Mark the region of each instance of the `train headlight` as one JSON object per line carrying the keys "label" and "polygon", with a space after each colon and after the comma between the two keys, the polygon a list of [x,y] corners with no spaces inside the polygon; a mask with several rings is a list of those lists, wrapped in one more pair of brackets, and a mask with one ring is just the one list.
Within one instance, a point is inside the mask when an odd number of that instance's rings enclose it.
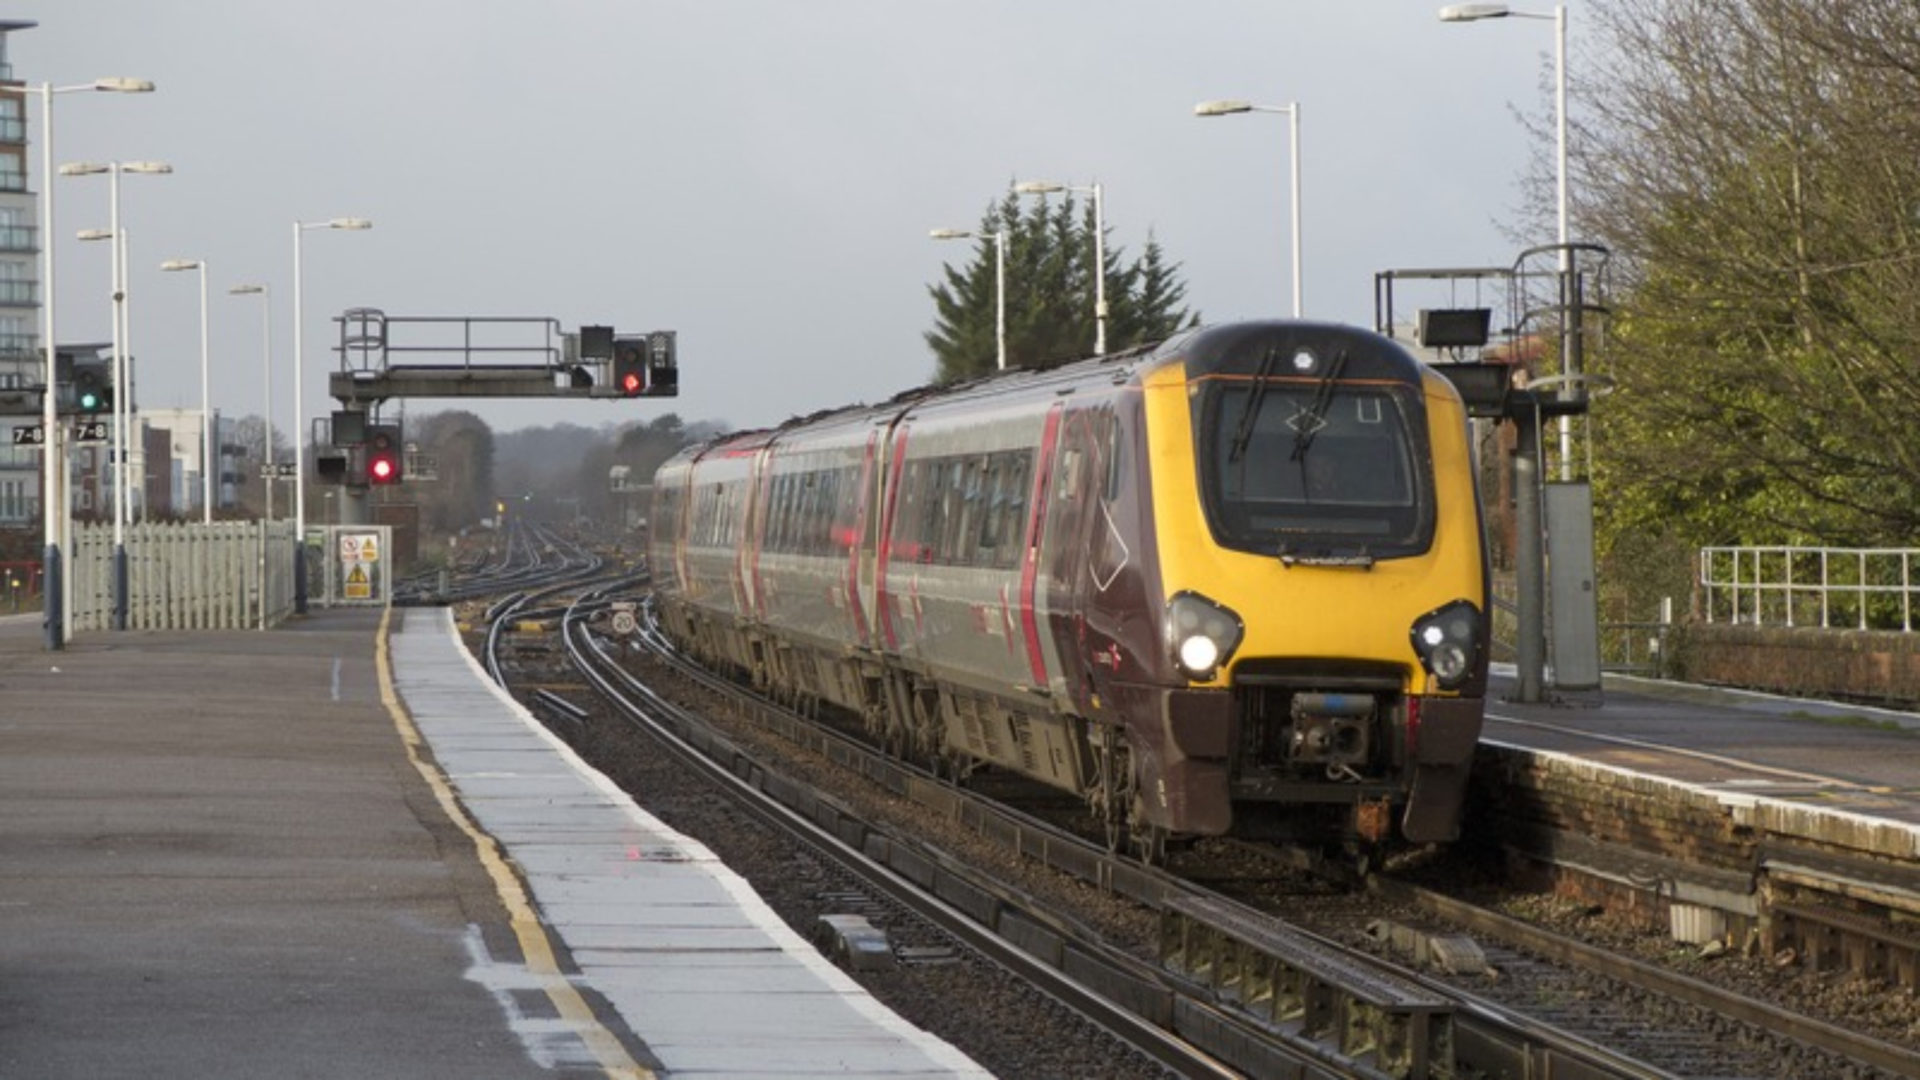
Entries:
{"label": "train headlight", "polygon": [[1172,656],[1181,671],[1192,681],[1205,681],[1213,678],[1219,667],[1231,657],[1243,637],[1244,626],[1239,616],[1222,606],[1196,593],[1182,591],[1169,601],[1165,625],[1168,645]]}
{"label": "train headlight", "polygon": [[1446,689],[1457,689],[1472,673],[1474,659],[1481,644],[1482,615],[1476,607],[1464,599],[1446,605],[1415,620],[1411,631],[1414,647],[1426,670]]}

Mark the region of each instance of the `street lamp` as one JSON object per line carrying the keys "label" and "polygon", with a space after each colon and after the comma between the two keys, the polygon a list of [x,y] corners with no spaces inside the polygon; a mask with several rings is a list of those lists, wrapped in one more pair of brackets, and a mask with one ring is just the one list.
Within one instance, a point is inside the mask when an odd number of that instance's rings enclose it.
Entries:
{"label": "street lamp", "polygon": [[202,443],[203,523],[211,524],[215,493],[214,476],[217,469],[216,446],[210,400],[210,368],[207,293],[207,267],[204,260],[172,259],[161,263],[160,270],[167,272],[193,270],[198,272],[200,309],[202,417],[203,435]]}
{"label": "street lamp", "polygon": [[264,420],[264,447],[263,456],[264,468],[265,508],[264,521],[273,521],[274,451],[273,442],[272,401],[271,303],[269,287],[265,284],[241,284],[229,288],[229,295],[261,295],[263,299],[263,355],[265,391]]}
{"label": "street lamp", "polygon": [[[1467,22],[1510,17],[1553,21],[1555,25],[1557,201],[1560,288],[1562,292],[1562,362],[1567,376],[1579,375],[1577,314],[1566,310],[1572,302],[1572,250],[1570,245],[1566,37],[1567,23],[1565,4],[1557,4],[1551,13],[1517,11],[1502,3],[1460,3],[1441,8],[1438,14],[1442,22]],[[1562,415],[1558,421],[1562,480],[1572,480],[1571,425],[1570,416]],[[1568,380],[1567,388],[1570,393],[1577,389],[1577,378]]]}
{"label": "street lamp", "polygon": [[45,630],[48,650],[59,650],[72,629],[71,575],[63,574],[59,558],[68,527],[68,503],[65,497],[67,462],[64,433],[59,425],[55,389],[58,381],[55,318],[53,139],[53,98],[56,94],[85,91],[144,93],[155,89],[151,81],[121,77],[108,77],[81,84],[57,86],[44,82],[33,88],[41,98],[42,126],[41,232],[43,344],[45,358],[43,406],[43,487],[42,510],[45,551],[42,588],[46,606]]}
{"label": "street lamp", "polygon": [[1298,102],[1281,105],[1261,105],[1239,100],[1217,100],[1199,103],[1193,108],[1196,116],[1219,116],[1252,112],[1284,113],[1289,117],[1291,170],[1291,216],[1292,300],[1294,318],[1301,318],[1303,311],[1300,121],[1300,107]]}
{"label": "street lamp", "polygon": [[1075,186],[1046,181],[1030,181],[1016,184],[1014,190],[1019,193],[1043,195],[1060,192],[1091,193],[1095,212],[1095,252],[1096,264],[1094,278],[1096,293],[1095,306],[1096,324],[1095,355],[1104,355],[1106,348],[1106,328],[1108,312],[1104,286],[1104,223],[1102,186],[1097,182],[1089,186]]}
{"label": "street lamp", "polygon": [[302,387],[304,380],[303,350],[302,237],[305,231],[320,229],[363,230],[371,228],[371,221],[362,218],[340,217],[322,221],[293,223],[294,271],[294,405],[296,418],[295,537],[295,613],[304,615],[307,610],[307,582],[305,562],[305,502],[304,498],[305,460],[304,448],[306,439]]}
{"label": "street lamp", "polygon": [[945,228],[937,228],[930,231],[930,237],[939,240],[966,239],[978,236],[983,239],[990,237],[994,241],[996,249],[996,322],[997,368],[1005,371],[1007,364],[1005,317],[1005,249],[1008,233],[1003,229],[988,233],[977,233],[970,231]]}
{"label": "street lamp", "polygon": [[60,176],[109,175],[110,185],[110,234],[115,237],[113,265],[114,365],[115,427],[113,444],[115,448],[114,593],[113,629],[125,630],[129,606],[125,534],[129,513],[130,406],[128,292],[124,230],[120,223],[120,176],[124,173],[143,175],[171,174],[173,168],[164,162],[144,161],[124,162],[117,161],[106,163],[70,163],[59,166]]}

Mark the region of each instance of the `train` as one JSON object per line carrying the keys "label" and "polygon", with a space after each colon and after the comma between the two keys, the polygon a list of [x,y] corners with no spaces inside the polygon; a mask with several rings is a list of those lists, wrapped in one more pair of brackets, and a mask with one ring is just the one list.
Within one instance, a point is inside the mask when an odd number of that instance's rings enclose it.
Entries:
{"label": "train", "polygon": [[1265,319],[1193,328],[1155,344],[1042,369],[1018,369],[722,436],[679,452],[654,475],[647,552],[659,625],[687,653],[791,704],[854,716],[880,746],[963,779],[984,768],[1005,769],[1078,796],[1109,842],[1163,860],[1169,843],[1224,834],[1297,842],[1358,856],[1457,839],[1469,769],[1482,727],[1489,653],[1489,574],[1467,413],[1452,383],[1391,339],[1355,326]]}

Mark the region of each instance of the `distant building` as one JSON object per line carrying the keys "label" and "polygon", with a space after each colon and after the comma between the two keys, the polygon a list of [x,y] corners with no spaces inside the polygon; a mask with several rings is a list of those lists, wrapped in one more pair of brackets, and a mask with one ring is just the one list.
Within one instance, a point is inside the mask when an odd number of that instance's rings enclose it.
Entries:
{"label": "distant building", "polygon": [[[146,463],[136,461],[148,484],[158,486],[164,481],[170,515],[195,519],[201,513],[204,500],[205,442],[200,409],[146,409],[134,415],[138,425],[149,430],[163,430],[168,433],[163,457],[150,457]],[[212,464],[215,480],[214,511],[233,505],[236,486],[231,481],[241,468],[238,464],[227,462],[225,455],[232,447],[234,423],[221,417],[217,410],[213,414],[216,459]],[[150,448],[163,445],[150,436],[141,441]]]}
{"label": "distant building", "polygon": [[[9,34],[38,25],[27,20],[0,20],[0,387],[38,386],[44,382],[44,363],[37,331],[40,306],[38,271],[38,196],[27,189],[26,95],[24,85],[15,78],[7,53]],[[13,446],[10,431],[0,437],[0,527],[26,526],[40,520],[40,450]],[[0,426],[11,427],[32,421],[19,419]]]}

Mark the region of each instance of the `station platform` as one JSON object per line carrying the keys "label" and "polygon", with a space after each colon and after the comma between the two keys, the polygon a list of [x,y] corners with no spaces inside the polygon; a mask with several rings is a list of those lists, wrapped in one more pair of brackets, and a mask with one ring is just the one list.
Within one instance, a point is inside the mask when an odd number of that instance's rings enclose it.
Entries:
{"label": "station platform", "polygon": [[1497,670],[1489,695],[1483,742],[1577,759],[1597,767],[1664,780],[1732,800],[1771,800],[1792,804],[1808,814],[1858,818],[1912,837],[1911,852],[1920,857],[1920,714],[1856,704],[1788,698],[1767,694],[1628,676],[1606,675],[1601,692],[1526,705],[1509,700],[1514,687],[1506,672]]}
{"label": "station platform", "polygon": [[82,635],[58,653],[45,651],[37,616],[0,618],[0,1077],[379,1077],[986,1076],[970,1059],[887,1011],[792,933],[708,852],[647,816],[490,684],[461,647],[446,611],[392,612],[393,674],[382,643],[387,615],[367,610],[319,612],[273,632],[180,631]]}
{"label": "station platform", "polygon": [[[58,653],[45,651],[37,615],[0,618],[0,1077],[309,1077],[986,1076],[965,1055],[894,1016],[795,935],[707,850],[648,816],[488,680],[462,647],[446,610],[321,611],[274,632],[178,631],[85,634]],[[1516,706],[1493,693],[1485,736],[1490,746],[1746,805],[1786,807],[1775,818],[1863,829],[1890,859],[1920,859],[1920,716],[1644,682],[1610,682],[1600,701]]]}

